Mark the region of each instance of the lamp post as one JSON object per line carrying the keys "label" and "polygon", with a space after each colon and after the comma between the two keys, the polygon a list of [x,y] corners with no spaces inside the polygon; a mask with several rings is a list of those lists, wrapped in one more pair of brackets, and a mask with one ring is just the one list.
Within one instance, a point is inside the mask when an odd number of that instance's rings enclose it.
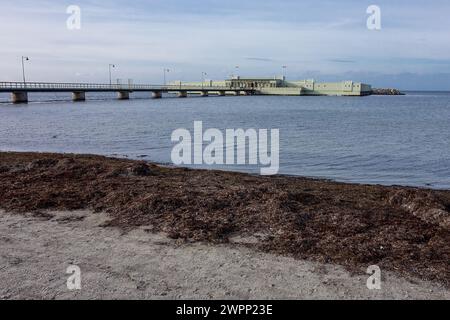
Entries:
{"label": "lamp post", "polygon": [[236,77],[239,77],[239,72],[240,66],[235,66],[236,73]]}
{"label": "lamp post", "polygon": [[23,81],[24,85],[26,86],[25,68],[25,64],[24,61],[28,61],[30,60],[29,57],[23,56],[22,57],[22,65]]}
{"label": "lamp post", "polygon": [[285,70],[286,72],[287,66],[285,65],[283,66],[282,67],[282,73],[283,81],[285,78],[285,74],[286,76]]}
{"label": "lamp post", "polygon": [[203,91],[204,87],[205,76],[207,76],[207,73],[206,72],[202,72],[202,89]]}
{"label": "lamp post", "polygon": [[166,68],[163,69],[164,77],[164,86],[166,86],[166,73],[169,73],[170,71],[170,69]]}
{"label": "lamp post", "polygon": [[115,64],[109,64],[109,78],[110,86],[112,86],[112,77],[111,68],[115,68],[116,67]]}

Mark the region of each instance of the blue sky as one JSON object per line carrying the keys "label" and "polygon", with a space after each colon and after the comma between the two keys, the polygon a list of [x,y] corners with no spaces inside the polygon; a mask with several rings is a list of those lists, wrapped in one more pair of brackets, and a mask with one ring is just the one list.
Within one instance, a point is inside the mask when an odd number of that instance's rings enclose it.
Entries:
{"label": "blue sky", "polygon": [[[170,68],[169,80],[200,80],[202,72],[207,72],[210,79],[222,79],[235,72],[235,66],[239,64],[239,74],[243,76],[272,76],[281,74],[283,65],[287,66],[286,74],[289,79],[313,78],[319,81],[356,80],[379,86],[390,86],[406,89],[450,90],[450,0],[436,0],[384,1],[374,0],[327,1],[217,0],[196,0],[102,1],[94,0],[50,1],[22,0],[10,1],[0,0],[0,56],[0,81],[19,81],[21,77],[20,56],[25,55],[31,57],[26,67],[28,81],[108,82],[108,63],[117,64],[112,77],[125,79],[132,78],[137,83],[163,83],[163,67]],[[381,8],[382,29],[378,31],[367,30],[367,7],[373,3]],[[66,8],[70,5],[78,5],[81,9],[81,30],[68,30],[66,26],[67,15]]]}

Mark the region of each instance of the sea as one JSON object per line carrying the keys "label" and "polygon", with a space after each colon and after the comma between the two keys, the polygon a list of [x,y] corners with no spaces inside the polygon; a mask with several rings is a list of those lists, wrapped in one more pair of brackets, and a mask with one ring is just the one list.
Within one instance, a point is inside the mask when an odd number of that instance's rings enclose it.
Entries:
{"label": "sea", "polygon": [[[96,154],[150,161],[168,165],[172,164],[171,154],[174,146],[171,136],[175,129],[185,128],[193,133],[194,121],[202,121],[204,130],[215,127],[223,132],[228,129],[279,129],[279,174],[329,179],[337,181],[368,184],[401,185],[442,189],[450,189],[450,92],[411,92],[403,96],[332,97],[318,96],[212,96],[206,97],[194,96],[182,99],[168,94],[161,99],[150,99],[150,93],[133,93],[130,100],[117,100],[114,93],[88,93],[86,102],[71,102],[70,93],[30,93],[28,104],[12,105],[9,94],[0,93],[0,151],[27,151]],[[196,168],[238,171],[259,174],[259,167],[252,165],[187,165]]]}

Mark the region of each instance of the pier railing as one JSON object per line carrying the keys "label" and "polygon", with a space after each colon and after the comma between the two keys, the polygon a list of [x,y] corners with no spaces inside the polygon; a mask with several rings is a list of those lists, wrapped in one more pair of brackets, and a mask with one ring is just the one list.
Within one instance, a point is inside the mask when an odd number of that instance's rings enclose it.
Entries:
{"label": "pier railing", "polygon": [[78,91],[93,91],[97,90],[106,91],[173,91],[181,90],[192,91],[200,90],[198,91],[211,91],[218,90],[216,91],[229,90],[246,90],[249,88],[238,88],[226,86],[219,86],[185,85],[182,84],[178,85],[162,85],[140,84],[110,84],[88,83],[61,83],[39,82],[0,82],[0,90],[4,92],[7,91],[38,91],[42,90],[47,91]]}

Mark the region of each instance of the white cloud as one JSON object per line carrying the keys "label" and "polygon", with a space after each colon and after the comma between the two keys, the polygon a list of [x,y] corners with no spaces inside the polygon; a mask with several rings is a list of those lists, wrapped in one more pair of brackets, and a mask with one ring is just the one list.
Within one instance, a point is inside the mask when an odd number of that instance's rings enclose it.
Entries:
{"label": "white cloud", "polygon": [[[213,77],[219,78],[230,74],[235,65],[241,65],[241,74],[270,75],[280,72],[280,65],[289,65],[288,74],[300,74],[307,70],[338,74],[350,71],[395,72],[435,72],[437,68],[450,71],[450,66],[444,63],[438,66],[419,60],[424,58],[446,61],[450,60],[449,27],[436,28],[442,23],[441,14],[437,12],[437,19],[432,19],[431,14],[440,10],[429,5],[426,9],[394,5],[382,7],[384,27],[379,33],[365,29],[365,7],[360,4],[339,9],[320,12],[305,4],[299,14],[302,18],[297,20],[295,15],[285,10],[299,7],[296,2],[288,2],[282,12],[274,12],[276,4],[270,2],[251,11],[225,9],[196,12],[192,10],[185,12],[173,4],[170,11],[152,10],[151,1],[145,10],[136,9],[146,4],[142,1],[135,6],[105,4],[99,1],[82,1],[82,29],[78,31],[68,31],[65,22],[68,16],[65,12],[66,6],[55,1],[21,1],[2,5],[0,20],[4,27],[0,29],[1,53],[0,70],[0,80],[20,80],[20,55],[29,55],[31,60],[27,67],[28,79],[39,81],[71,81],[76,73],[78,81],[106,81],[108,63],[115,63],[119,66],[114,72],[116,77],[135,78],[136,82],[161,82],[162,66],[168,66],[173,70],[171,77],[186,80],[198,77],[199,71],[206,71]],[[269,57],[272,61],[251,60],[247,57]],[[336,60],[351,60],[355,63],[340,63]],[[413,18],[420,24],[413,24]],[[308,10],[312,11],[315,15],[308,14]]]}

